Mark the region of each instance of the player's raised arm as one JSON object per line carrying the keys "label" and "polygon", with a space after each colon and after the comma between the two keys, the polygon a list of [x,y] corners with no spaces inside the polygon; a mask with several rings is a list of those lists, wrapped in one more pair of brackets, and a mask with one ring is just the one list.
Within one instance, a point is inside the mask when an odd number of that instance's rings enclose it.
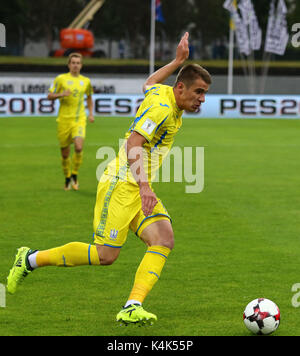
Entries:
{"label": "player's raised arm", "polygon": [[189,34],[187,31],[182,37],[177,47],[175,59],[166,65],[159,69],[149,76],[143,86],[143,90],[144,92],[151,86],[157,83],[163,83],[176,69],[182,65],[189,56],[189,41],[188,43]]}

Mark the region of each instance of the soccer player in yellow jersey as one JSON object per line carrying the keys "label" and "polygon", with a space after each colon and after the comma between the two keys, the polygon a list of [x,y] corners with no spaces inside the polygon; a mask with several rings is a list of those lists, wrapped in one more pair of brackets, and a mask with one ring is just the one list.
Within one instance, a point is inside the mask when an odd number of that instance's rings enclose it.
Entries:
{"label": "soccer player in yellow jersey", "polygon": [[[59,111],[57,121],[57,134],[61,150],[63,172],[65,177],[65,190],[70,190],[71,186],[74,190],[78,190],[79,186],[77,177],[79,168],[82,162],[83,148],[86,130],[86,115],[84,101],[85,95],[87,98],[87,105],[89,112],[88,118],[91,123],[94,122],[93,111],[93,105],[92,96],[93,90],[91,84],[90,79],[80,74],[82,66],[82,57],[80,53],[71,53],[68,61],[69,73],[59,75],[55,79],[53,84],[49,90],[48,99],[53,100],[59,99],[60,103]],[[70,156],[70,148],[72,143],[74,143],[74,152],[71,161]]]}
{"label": "soccer player in yellow jersey", "polygon": [[78,242],[74,242],[58,247],[43,251],[31,250],[26,246],[19,249],[13,266],[8,277],[7,291],[14,293],[20,281],[35,268],[45,266],[110,265],[117,259],[130,229],[147,245],[147,250],[137,270],[131,292],[126,303],[116,317],[117,321],[125,324],[138,323],[142,325],[151,324],[158,319],[156,315],[145,310],[142,305],[144,300],[160,277],[164,265],[174,245],[174,236],[170,217],[167,211],[152,189],[151,180],[166,153],[173,143],[174,137],[182,124],[182,111],[196,112],[205,100],[205,95],[211,83],[211,78],[208,72],[197,64],[188,64],[180,69],[174,87],[161,84],[186,61],[189,55],[188,44],[189,33],[185,33],[178,45],[175,59],[152,74],[146,81],[144,85],[145,98],[139,109],[133,122],[125,136],[126,140],[119,153],[118,157],[110,163],[99,181],[94,212],[94,245]]}

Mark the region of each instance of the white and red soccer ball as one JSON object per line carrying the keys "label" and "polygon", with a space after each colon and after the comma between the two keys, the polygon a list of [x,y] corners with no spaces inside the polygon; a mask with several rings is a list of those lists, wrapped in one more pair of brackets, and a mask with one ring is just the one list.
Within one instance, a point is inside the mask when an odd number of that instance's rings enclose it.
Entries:
{"label": "white and red soccer ball", "polygon": [[255,334],[262,334],[267,335],[272,333],[278,328],[280,321],[280,312],[278,307],[275,303],[268,299],[264,298],[259,298],[252,301],[247,305],[243,314],[243,317],[245,325],[249,330]]}

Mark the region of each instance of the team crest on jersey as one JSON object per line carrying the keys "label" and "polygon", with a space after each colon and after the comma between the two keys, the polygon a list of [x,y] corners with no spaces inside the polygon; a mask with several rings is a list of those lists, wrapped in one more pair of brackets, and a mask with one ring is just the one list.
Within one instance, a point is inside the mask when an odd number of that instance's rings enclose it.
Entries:
{"label": "team crest on jersey", "polygon": [[118,234],[118,230],[114,229],[111,229],[110,232],[110,238],[111,240],[115,240],[116,239]]}
{"label": "team crest on jersey", "polygon": [[82,87],[84,84],[84,83],[85,82],[81,81],[79,82]]}

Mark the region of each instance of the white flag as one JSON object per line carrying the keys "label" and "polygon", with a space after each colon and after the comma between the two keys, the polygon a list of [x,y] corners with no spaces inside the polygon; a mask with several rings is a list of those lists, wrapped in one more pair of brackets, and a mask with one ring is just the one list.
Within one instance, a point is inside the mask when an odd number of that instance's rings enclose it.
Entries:
{"label": "white flag", "polygon": [[251,15],[252,15],[251,13],[253,9],[253,4],[252,6],[251,0],[241,0],[238,6],[239,9],[242,15],[243,22],[247,25],[251,24],[250,23]]}
{"label": "white flag", "polygon": [[249,0],[250,4],[251,4],[250,11],[251,15],[250,16],[250,22],[249,26],[250,36],[250,44],[252,49],[255,50],[260,50],[262,41],[262,32],[258,22],[257,16],[256,16],[254,7],[251,0]]}
{"label": "white flag", "polygon": [[233,3],[233,0],[225,0],[224,5],[223,3],[223,7],[227,10],[232,13],[235,11],[235,7]]}
{"label": "white flag", "polygon": [[261,48],[262,38],[262,32],[259,26],[257,18],[254,12],[253,13],[250,22],[249,26],[250,36],[250,43],[252,50],[258,50]]}
{"label": "white flag", "polygon": [[237,10],[233,13],[233,18],[235,26],[235,32],[236,34],[237,42],[240,52],[248,56],[250,55],[251,51],[247,27],[242,20]]}
{"label": "white flag", "polygon": [[245,54],[246,56],[250,55],[252,50],[259,50],[261,46],[262,31],[259,26],[258,22],[253,5],[251,0],[241,0],[238,6],[241,16],[240,15],[237,8],[233,5],[233,0],[226,0],[223,6],[226,9],[231,12],[235,25],[237,42],[240,52]]}
{"label": "white flag", "polygon": [[261,46],[262,38],[262,32],[259,25],[255,12],[255,10],[253,4],[251,0],[241,0],[241,1],[238,6],[242,15],[243,20],[244,24],[249,27],[247,27],[247,32],[249,28],[249,36],[250,46],[252,50],[259,50]]}
{"label": "white flag", "polygon": [[237,42],[238,47],[240,52],[243,53],[248,56],[250,53],[249,37],[248,34],[247,29],[243,21],[238,12],[233,0],[225,0],[223,7],[229,11],[231,13],[235,27],[235,31]]}
{"label": "white flag", "polygon": [[269,17],[268,22],[266,38],[265,43],[265,52],[273,53],[280,55],[284,55],[288,41],[289,37],[287,26],[286,16],[287,10],[284,0],[279,0],[277,7],[276,14],[275,11],[275,0],[272,0],[270,7]]}

